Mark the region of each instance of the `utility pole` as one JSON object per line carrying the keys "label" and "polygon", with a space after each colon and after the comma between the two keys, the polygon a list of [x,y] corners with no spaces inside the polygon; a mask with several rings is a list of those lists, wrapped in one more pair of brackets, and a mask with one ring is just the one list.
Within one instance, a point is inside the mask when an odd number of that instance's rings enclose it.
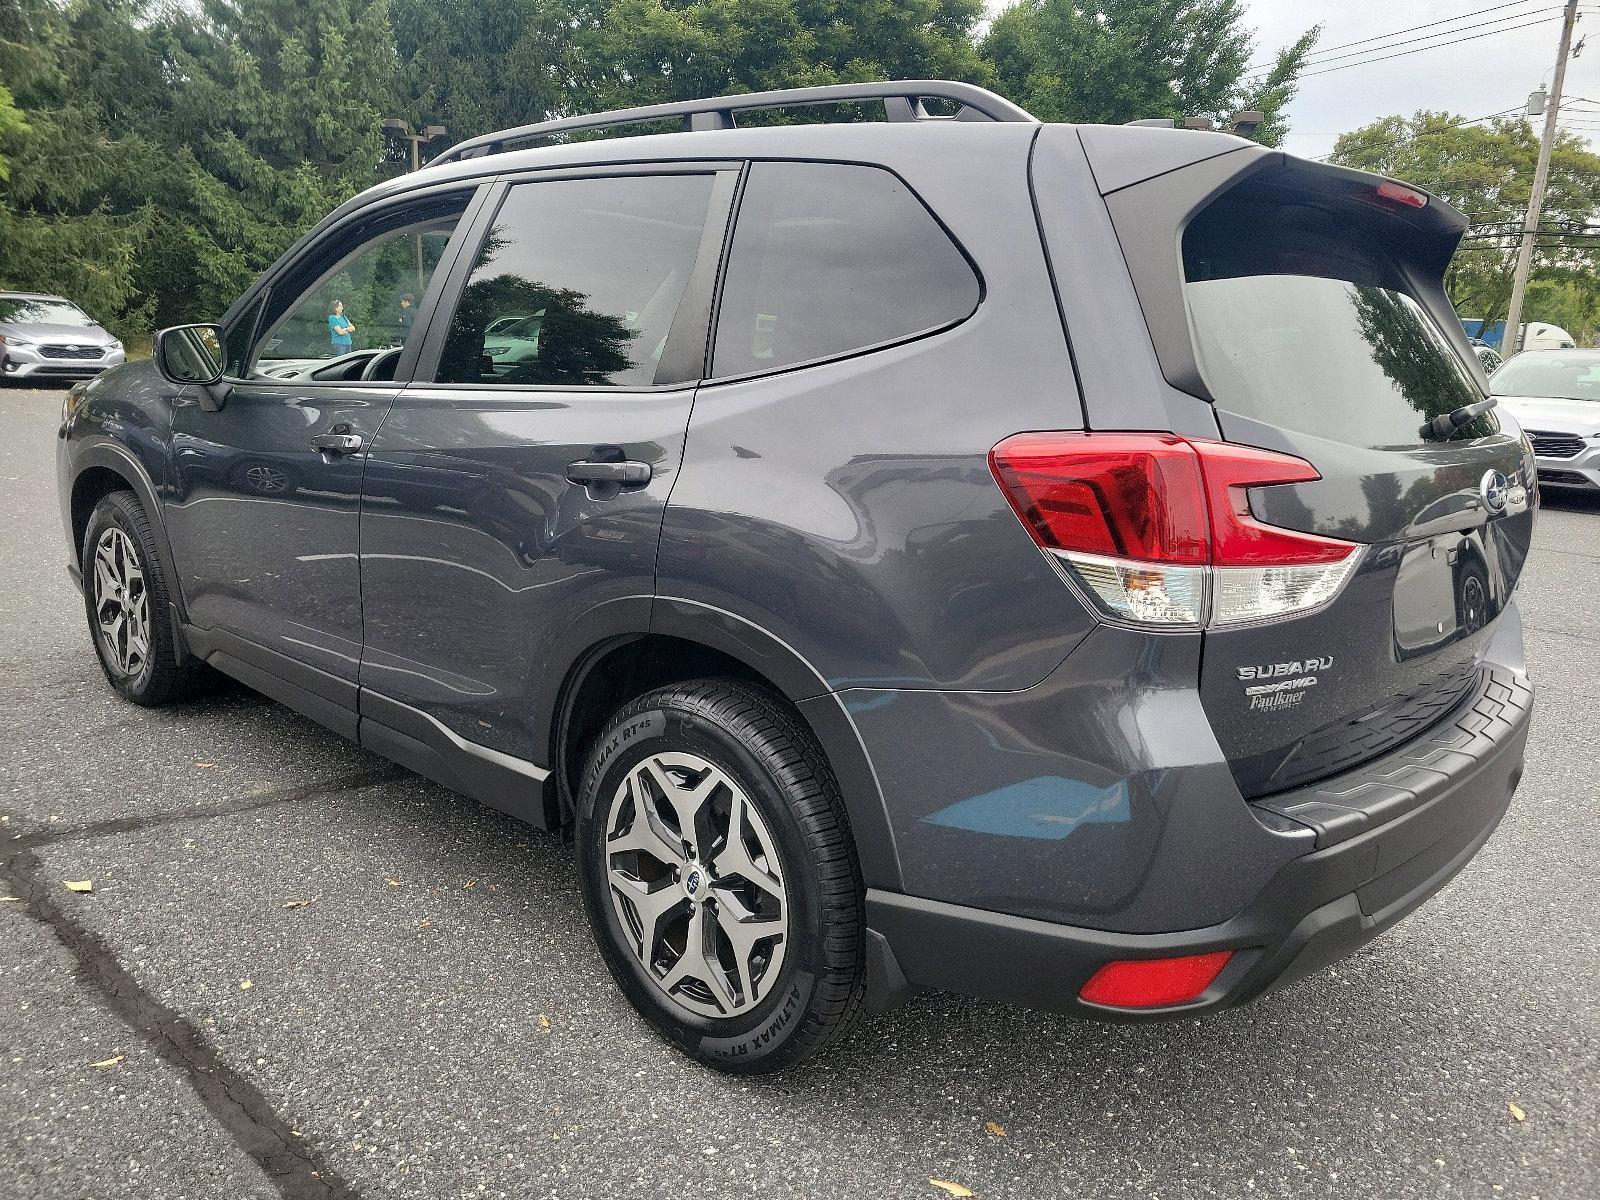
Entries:
{"label": "utility pole", "polygon": [[1529,202],[1524,220],[1504,333],[1501,340],[1501,352],[1507,358],[1521,347],[1522,311],[1531,268],[1535,237],[1540,223],[1551,157],[1563,95],[1564,80],[1575,25],[1578,15],[1578,0],[1567,0],[1558,55],[1551,92],[1546,103],[1544,128]]}

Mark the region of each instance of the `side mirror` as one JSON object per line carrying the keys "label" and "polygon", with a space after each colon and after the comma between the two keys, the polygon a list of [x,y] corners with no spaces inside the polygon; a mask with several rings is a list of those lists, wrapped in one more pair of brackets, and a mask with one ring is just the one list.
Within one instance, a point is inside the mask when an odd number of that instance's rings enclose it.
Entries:
{"label": "side mirror", "polygon": [[159,373],[172,384],[201,387],[200,406],[207,411],[219,411],[226,399],[226,389],[216,389],[224,373],[223,330],[217,324],[193,324],[167,328],[157,333],[153,349],[153,357]]}
{"label": "side mirror", "polygon": [[158,332],[155,340],[153,358],[162,376],[170,382],[182,385],[209,385],[220,381],[223,374],[223,348],[221,327],[214,324],[194,324],[167,328]]}

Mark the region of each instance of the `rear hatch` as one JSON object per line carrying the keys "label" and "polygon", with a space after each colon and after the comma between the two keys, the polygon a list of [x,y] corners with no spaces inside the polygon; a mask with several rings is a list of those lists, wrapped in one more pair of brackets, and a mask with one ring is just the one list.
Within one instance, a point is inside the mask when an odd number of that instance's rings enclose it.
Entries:
{"label": "rear hatch", "polygon": [[1106,199],[1126,252],[1139,235],[1160,244],[1164,233],[1138,225],[1171,220],[1177,251],[1128,255],[1167,381],[1212,405],[1221,440],[1303,458],[1320,478],[1250,488],[1241,498],[1256,522],[1358,544],[1356,563],[1335,595],[1313,610],[1274,620],[1212,624],[1204,633],[1202,701],[1245,795],[1260,797],[1347,770],[1415,736],[1448,714],[1471,691],[1483,651],[1524,567],[1534,515],[1532,459],[1514,423],[1491,410],[1443,434],[1424,425],[1487,397],[1443,288],[1443,276],[1466,221],[1436,198],[1359,173],[1251,149],[1178,170]]}

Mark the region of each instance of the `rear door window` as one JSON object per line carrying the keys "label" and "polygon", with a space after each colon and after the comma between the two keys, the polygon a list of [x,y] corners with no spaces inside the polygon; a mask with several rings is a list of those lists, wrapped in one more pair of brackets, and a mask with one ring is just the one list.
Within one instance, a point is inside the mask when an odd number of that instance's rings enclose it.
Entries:
{"label": "rear door window", "polygon": [[710,202],[714,175],[696,174],[578,178],[521,183],[510,189],[483,241],[449,326],[436,377],[439,383],[579,387],[642,387],[652,385],[697,254]]}
{"label": "rear door window", "polygon": [[973,313],[982,287],[971,264],[922,202],[891,172],[872,166],[795,162],[754,162],[741,203],[719,311],[712,375],[728,378],[837,356],[913,337],[956,323]]}

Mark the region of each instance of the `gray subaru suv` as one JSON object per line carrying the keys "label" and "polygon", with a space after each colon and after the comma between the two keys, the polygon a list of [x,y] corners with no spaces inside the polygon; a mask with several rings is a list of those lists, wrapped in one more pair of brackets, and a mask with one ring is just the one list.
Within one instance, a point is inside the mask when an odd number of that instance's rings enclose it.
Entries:
{"label": "gray subaru suv", "polygon": [[[1486,843],[1518,784],[1532,701],[1513,596],[1536,516],[1531,448],[1493,402],[1441,284],[1466,222],[1441,200],[1395,181],[1296,158],[1222,133],[1041,123],[994,94],[956,83],[913,81],[737,96],[553,121],[480,138],[346,203],[291,248],[217,323],[163,330],[154,355],[70,391],[57,444],[61,510],[96,652],[113,688],[139,705],[191,696],[216,669],[462,794],[574,840],[589,920],[609,971],[644,1018],[693,1057],[729,1072],[771,1072],[833,1043],[861,1010],[936,988],[1116,1021],[1182,1017],[1249,1000],[1350,952],[1419,906]],[[879,105],[886,120],[803,124],[812,104]]]}

